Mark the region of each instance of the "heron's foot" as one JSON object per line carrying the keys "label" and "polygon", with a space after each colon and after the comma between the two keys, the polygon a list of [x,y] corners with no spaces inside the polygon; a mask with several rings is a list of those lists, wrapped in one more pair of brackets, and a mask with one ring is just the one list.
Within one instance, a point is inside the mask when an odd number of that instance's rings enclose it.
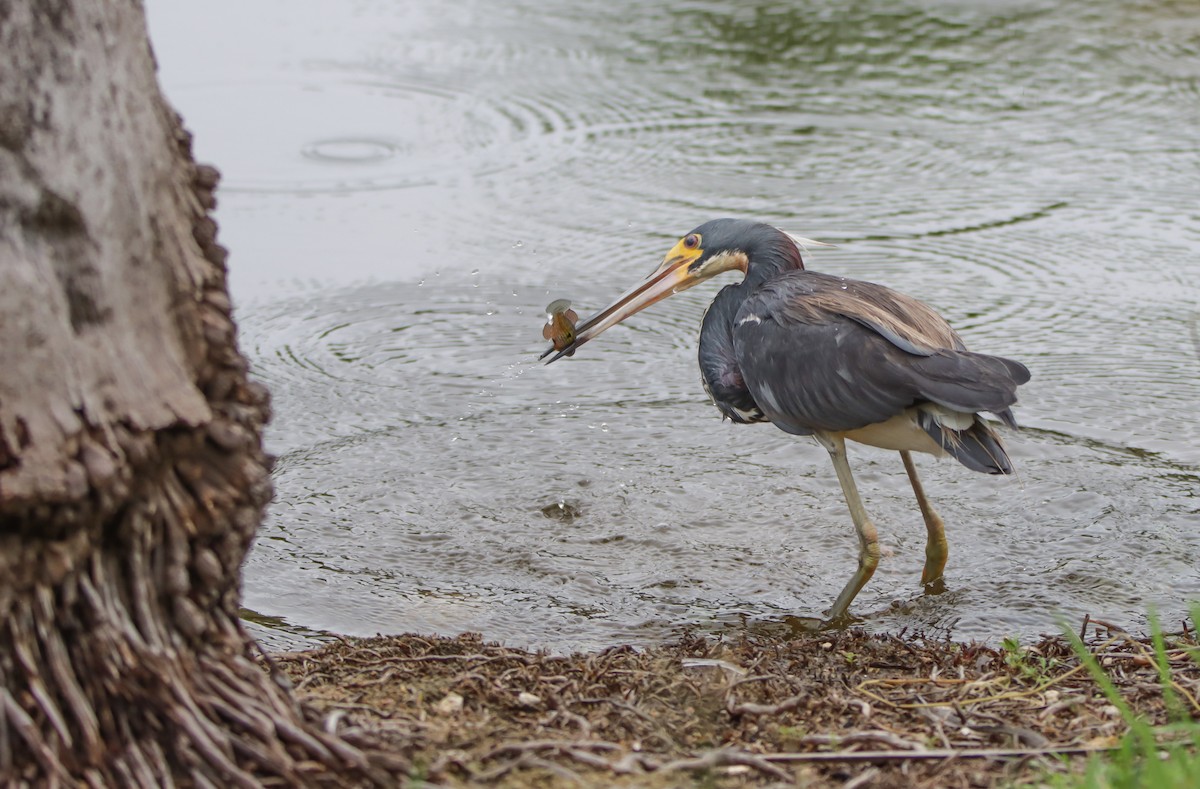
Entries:
{"label": "heron's foot", "polygon": [[812,635],[821,632],[824,627],[825,621],[821,618],[813,616],[803,616],[789,615],[783,617],[782,622],[788,629],[793,637],[804,635]]}
{"label": "heron's foot", "polygon": [[839,615],[832,615],[820,622],[819,626],[815,632],[838,631],[843,631],[868,620],[861,617],[857,616],[848,612],[844,612]]}
{"label": "heron's foot", "polygon": [[939,595],[947,591],[944,576],[939,576],[931,581],[926,581],[923,576],[922,582],[925,594],[930,595]]}
{"label": "heron's foot", "polygon": [[845,613],[839,617],[827,616],[823,618],[811,616],[799,616],[791,615],[783,617],[782,621],[794,636],[805,635],[814,635],[831,631],[842,631],[868,620],[849,613]]}

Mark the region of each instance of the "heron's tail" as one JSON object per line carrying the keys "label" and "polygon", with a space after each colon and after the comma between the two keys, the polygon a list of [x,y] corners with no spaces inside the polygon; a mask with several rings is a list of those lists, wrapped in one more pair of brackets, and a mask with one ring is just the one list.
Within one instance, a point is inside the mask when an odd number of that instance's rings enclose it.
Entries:
{"label": "heron's tail", "polygon": [[[993,474],[1012,474],[1014,469],[999,436],[977,415],[973,415],[972,423],[964,429],[955,429],[941,423],[933,412],[918,409],[918,423],[945,451],[971,470]],[[1012,420],[1010,411],[1005,422]]]}

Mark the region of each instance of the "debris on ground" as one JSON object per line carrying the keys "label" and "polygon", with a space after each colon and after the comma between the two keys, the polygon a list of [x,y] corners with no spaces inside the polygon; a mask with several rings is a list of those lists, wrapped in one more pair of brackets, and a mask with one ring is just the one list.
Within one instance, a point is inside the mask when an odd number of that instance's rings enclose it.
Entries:
{"label": "debris on ground", "polygon": [[[454,638],[413,635],[339,640],[315,650],[273,655],[270,660],[290,677],[302,699],[326,719],[324,724],[358,740],[379,742],[425,786],[484,785],[514,787],[620,786],[667,787],[702,782],[706,786],[987,787],[1026,781],[1084,764],[1083,756],[1113,748],[1129,728],[1119,710],[1104,695],[1066,638],[1050,636],[1027,648],[1007,640],[1000,648],[912,636],[879,635],[850,630],[780,638],[746,635],[731,639],[684,637],[676,643],[644,649],[621,646],[590,654],[552,655],[505,647],[469,634]],[[1168,722],[1159,671],[1153,646],[1108,624],[1085,621],[1086,643],[1135,713],[1155,725]],[[1168,673],[1189,714],[1199,717],[1200,677],[1193,632],[1168,638]]]}

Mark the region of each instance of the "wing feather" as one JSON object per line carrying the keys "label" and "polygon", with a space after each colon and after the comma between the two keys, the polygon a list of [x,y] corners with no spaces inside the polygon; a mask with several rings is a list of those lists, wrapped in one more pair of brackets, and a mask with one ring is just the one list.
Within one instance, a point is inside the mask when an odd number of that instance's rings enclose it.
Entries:
{"label": "wing feather", "polygon": [[928,306],[882,286],[805,271],[792,271],[769,280],[749,296],[737,311],[733,329],[734,350],[746,385],[765,417],[792,433],[852,430],[886,420],[921,402],[934,402],[962,412],[991,411],[1003,416],[1016,400],[1016,387],[1029,379],[1028,370],[1017,362],[967,351],[959,336]]}

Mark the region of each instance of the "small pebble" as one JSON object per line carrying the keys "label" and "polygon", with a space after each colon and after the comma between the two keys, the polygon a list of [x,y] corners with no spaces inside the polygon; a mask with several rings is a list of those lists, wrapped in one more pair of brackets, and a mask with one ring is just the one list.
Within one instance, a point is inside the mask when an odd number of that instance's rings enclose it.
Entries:
{"label": "small pebble", "polygon": [[455,692],[450,692],[434,706],[436,712],[442,715],[447,715],[458,714],[463,710],[464,704],[464,700],[462,696]]}
{"label": "small pebble", "polygon": [[532,709],[539,708],[542,703],[542,698],[535,694],[523,691],[518,694],[517,699],[518,705],[522,707]]}

